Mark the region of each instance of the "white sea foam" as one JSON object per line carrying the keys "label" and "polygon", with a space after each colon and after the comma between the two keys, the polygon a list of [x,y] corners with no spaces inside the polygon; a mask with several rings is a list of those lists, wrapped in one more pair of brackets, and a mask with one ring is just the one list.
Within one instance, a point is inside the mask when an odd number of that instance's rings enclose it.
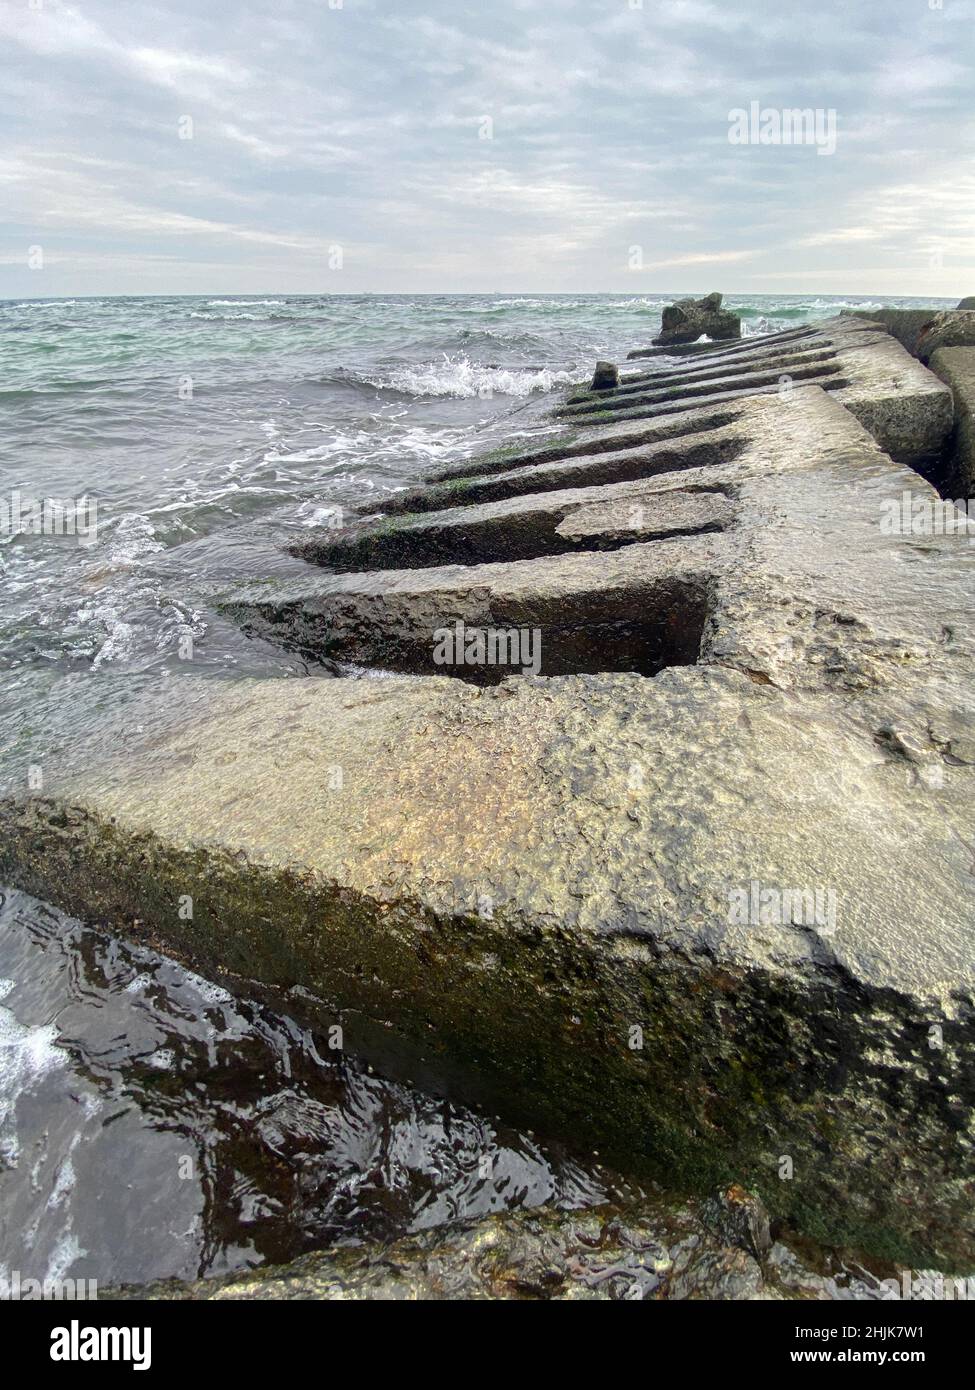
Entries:
{"label": "white sea foam", "polygon": [[659,309],[672,301],[661,298],[638,297],[631,299],[621,300],[612,302],[609,307],[616,309]]}
{"label": "white sea foam", "polygon": [[171,1048],[162,1048],[155,1051],[146,1057],[147,1064],[159,1070],[167,1071],[172,1070],[175,1064],[175,1051]]}
{"label": "white sea foam", "polygon": [[201,319],[212,323],[233,320],[265,321],[268,316],[259,314],[240,312],[217,315],[194,311],[189,316],[194,319]]}
{"label": "white sea foam", "polygon": [[122,568],[127,568],[136,565],[143,556],[161,551],[166,547],[157,539],[155,528],[149,517],[142,513],[124,513],[114,522],[109,522],[100,528],[101,535],[108,537],[107,553],[100,559],[102,564]]}
{"label": "white sea foam", "polygon": [[77,1235],[69,1229],[60,1238],[51,1253],[45,1278],[51,1281],[64,1280],[75,1263],[87,1255],[88,1251],[80,1245]]}
{"label": "white sea foam", "polygon": [[365,378],[378,388],[393,389],[420,396],[473,398],[479,396],[507,395],[521,397],[537,392],[548,392],[557,384],[572,382],[569,372],[546,369],[534,370],[480,366],[473,363],[465,356],[452,358],[445,354],[442,362],[398,367],[385,376]]}
{"label": "white sea foam", "polygon": [[208,307],[230,307],[237,308],[283,306],[285,301],[274,299],[265,299],[249,301],[234,299],[214,299],[207,301]]}
{"label": "white sea foam", "polygon": [[[12,1123],[17,1097],[48,1073],[64,1065],[65,1053],[56,1045],[57,1029],[54,1023],[32,1027],[22,1025],[8,1008],[0,1006],[0,1160],[13,1167],[19,1156],[19,1143]],[[0,985],[0,998],[6,997],[13,987],[13,980],[1,980]]]}
{"label": "white sea foam", "polygon": [[[860,300],[851,301],[831,299],[817,299],[812,301],[810,307],[816,309],[826,309],[839,310],[843,308],[871,309],[884,307],[883,303],[878,301]],[[776,310],[769,311],[774,315]]]}
{"label": "white sea foam", "polygon": [[58,309],[75,305],[78,302],[72,299],[25,303],[10,306],[17,311],[48,310]]}
{"label": "white sea foam", "polygon": [[[409,428],[396,427],[384,432],[348,430],[327,431],[321,439],[296,449],[273,448],[263,455],[263,463],[271,465],[316,463],[358,469],[380,462],[411,456],[426,461],[438,460],[459,449],[465,453],[469,451],[470,431],[461,427],[430,428],[417,425]],[[370,486],[370,480],[362,479],[362,486]],[[322,474],[335,470],[323,469]]]}

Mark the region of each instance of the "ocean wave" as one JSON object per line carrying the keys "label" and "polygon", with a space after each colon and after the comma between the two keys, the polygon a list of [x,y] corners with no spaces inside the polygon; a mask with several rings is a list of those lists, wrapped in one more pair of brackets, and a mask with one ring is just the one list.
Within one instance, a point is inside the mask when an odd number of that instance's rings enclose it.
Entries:
{"label": "ocean wave", "polygon": [[658,310],[674,301],[660,297],[636,297],[631,299],[623,299],[611,302],[607,307],[614,309],[651,309]]}
{"label": "ocean wave", "polygon": [[155,527],[147,515],[139,513],[126,513],[119,517],[113,528],[106,563],[120,567],[133,566],[144,556],[164,550],[165,546],[157,537]]}
{"label": "ocean wave", "polygon": [[207,307],[231,307],[236,308],[259,307],[276,307],[283,306],[286,302],[276,299],[263,299],[250,301],[239,299],[214,299],[207,301]]}
{"label": "ocean wave", "polygon": [[853,308],[869,309],[886,307],[884,302],[868,300],[822,299],[816,299],[811,303],[811,308],[828,308],[832,309]]}
{"label": "ocean wave", "polygon": [[77,301],[73,299],[61,300],[35,301],[13,304],[7,307],[17,311],[46,310],[59,309],[76,305]]}
{"label": "ocean wave", "polygon": [[858,300],[823,298],[808,299],[800,304],[791,304],[775,306],[731,305],[732,311],[744,316],[765,316],[776,319],[789,319],[807,317],[811,312],[826,310],[837,312],[844,308],[852,308],[867,309],[884,307],[881,302],[864,299]]}
{"label": "ocean wave", "polygon": [[416,396],[472,398],[480,396],[488,398],[494,395],[526,396],[538,392],[549,392],[555,385],[568,383],[574,380],[568,372],[548,369],[524,369],[481,366],[471,362],[466,356],[452,359],[445,353],[443,362],[397,367],[386,374],[365,375],[361,379],[378,389],[393,390]]}
{"label": "ocean wave", "polygon": [[282,314],[272,310],[262,313],[245,310],[235,312],[191,311],[188,317],[193,320],[201,321],[213,325],[238,321],[248,321],[272,324],[281,323],[296,324],[314,321],[316,316],[291,313]]}
{"label": "ocean wave", "polygon": [[[544,336],[526,331],[514,332],[493,331],[486,328],[461,329],[455,336],[454,342],[466,349],[477,346],[509,348],[534,347],[547,347],[547,341]],[[442,338],[441,342],[449,345],[450,339]]]}
{"label": "ocean wave", "polygon": [[761,308],[754,306],[734,306],[731,311],[738,314],[743,318],[776,319],[795,319],[808,317],[812,306],[811,305],[765,308]]}
{"label": "ocean wave", "polygon": [[212,314],[196,311],[190,313],[190,319],[203,320],[210,323],[217,323],[235,320],[269,321],[272,316],[244,312],[227,314]]}
{"label": "ocean wave", "polygon": [[[467,427],[448,426],[437,428],[413,425],[392,428],[381,434],[368,430],[331,430],[324,437],[297,448],[273,448],[263,455],[263,463],[270,466],[301,464],[324,464],[330,466],[316,476],[324,477],[338,469],[363,469],[411,456],[427,463],[453,455],[468,455],[473,446]],[[361,484],[367,488],[374,487],[374,481],[365,476]],[[303,504],[302,515],[309,506],[318,505],[316,498],[314,503]]]}

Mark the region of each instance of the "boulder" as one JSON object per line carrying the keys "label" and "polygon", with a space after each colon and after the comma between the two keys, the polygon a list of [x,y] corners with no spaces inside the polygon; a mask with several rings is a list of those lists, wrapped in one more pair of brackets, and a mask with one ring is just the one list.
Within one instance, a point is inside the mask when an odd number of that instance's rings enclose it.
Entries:
{"label": "boulder", "polygon": [[703,335],[713,339],[732,339],[741,337],[741,321],[739,315],[721,308],[722,295],[714,292],[699,300],[689,298],[677,301],[663,310],[661,333],[653,341],[654,345],[693,343]]}
{"label": "boulder", "polygon": [[959,301],[957,308],[959,310],[975,310],[975,296],[968,296]]}
{"label": "boulder", "polygon": [[918,337],[916,352],[921,361],[927,363],[935,352],[941,348],[975,346],[975,311],[960,311],[956,310],[938,313]]}
{"label": "boulder", "polygon": [[619,385],[619,367],[607,361],[597,361],[590,389],[595,390],[602,390],[613,389]]}

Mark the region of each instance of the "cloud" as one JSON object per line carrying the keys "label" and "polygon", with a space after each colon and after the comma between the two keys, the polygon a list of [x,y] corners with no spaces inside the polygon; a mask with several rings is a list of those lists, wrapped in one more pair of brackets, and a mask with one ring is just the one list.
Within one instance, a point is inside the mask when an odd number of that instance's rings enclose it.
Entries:
{"label": "cloud", "polygon": [[[972,181],[965,175],[972,137],[972,57],[962,40],[975,16],[972,0],[947,0],[942,12],[865,0],[842,14],[750,0],[686,0],[593,8],[581,1],[497,0],[488,8],[425,0],[421,13],[368,0],[271,8],[251,0],[151,0],[137,7],[94,0],[75,5],[46,0],[40,10],[10,4],[0,11],[0,39],[15,56],[0,84],[4,128],[0,293],[104,293],[119,288],[173,293],[213,275],[244,292],[315,284],[329,246],[344,246],[343,289],[481,289],[499,284],[572,291],[632,287],[628,249],[639,244],[646,276],[668,271],[668,289],[695,291],[705,269],[726,267],[728,291],[856,273],[865,294],[900,274],[902,291],[965,292],[975,284]],[[728,145],[728,111],[755,100],[766,106],[834,107],[840,122],[836,154],[819,159],[811,149]],[[43,290],[23,265],[33,243],[49,250]]]}
{"label": "cloud", "polygon": [[659,269],[689,266],[734,263],[755,258],[756,252],[752,251],[728,251],[723,252],[691,254],[653,262],[644,265],[642,269]]}

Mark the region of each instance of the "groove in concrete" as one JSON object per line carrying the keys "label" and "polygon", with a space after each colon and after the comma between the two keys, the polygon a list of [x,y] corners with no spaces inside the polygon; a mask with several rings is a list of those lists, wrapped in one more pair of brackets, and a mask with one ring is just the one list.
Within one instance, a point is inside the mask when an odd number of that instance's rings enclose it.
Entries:
{"label": "groove in concrete", "polygon": [[652,444],[662,440],[679,440],[689,435],[729,425],[737,418],[734,408],[715,410],[708,406],[697,406],[682,412],[679,418],[652,425],[636,425],[620,424],[615,421],[599,422],[598,433],[585,433],[597,429],[597,421],[584,421],[574,424],[571,430],[562,432],[556,439],[533,446],[498,449],[429,475],[428,482],[445,482],[524,467],[579,455]]}
{"label": "groove in concrete", "polygon": [[726,497],[716,492],[674,490],[666,493],[627,483],[547,492],[386,521],[360,523],[338,532],[329,529],[291,547],[295,556],[341,572],[516,561],[586,549],[609,550],[640,540],[721,530],[732,520],[734,509]]}
{"label": "groove in concrete", "polygon": [[815,334],[817,330],[816,326],[811,325],[770,334],[755,335],[735,343],[720,340],[704,343],[674,344],[663,346],[654,346],[629,352],[626,361],[646,358],[665,358],[677,356],[718,356],[750,351],[756,344],[778,344],[794,342]]}
{"label": "groove in concrete", "polygon": [[383,503],[383,514],[422,513],[575,486],[621,483],[735,460],[746,446],[746,438],[726,428],[688,435],[684,444],[682,438],[599,452],[564,455],[552,462],[524,465],[509,471],[480,475],[446,484],[433,484],[393,495]]}
{"label": "groove in concrete", "polygon": [[[700,397],[722,396],[726,393],[749,387],[778,386],[783,373],[780,369],[761,370],[751,367],[746,371],[716,377],[711,380],[662,385],[642,381],[633,385],[622,385],[611,391],[593,393],[587,398],[577,397],[578,404],[570,403],[560,408],[558,414],[564,417],[582,417],[596,413],[673,401],[685,402]],[[824,361],[794,367],[787,374],[790,380],[805,381],[823,378],[837,379],[843,374],[837,361]]]}

